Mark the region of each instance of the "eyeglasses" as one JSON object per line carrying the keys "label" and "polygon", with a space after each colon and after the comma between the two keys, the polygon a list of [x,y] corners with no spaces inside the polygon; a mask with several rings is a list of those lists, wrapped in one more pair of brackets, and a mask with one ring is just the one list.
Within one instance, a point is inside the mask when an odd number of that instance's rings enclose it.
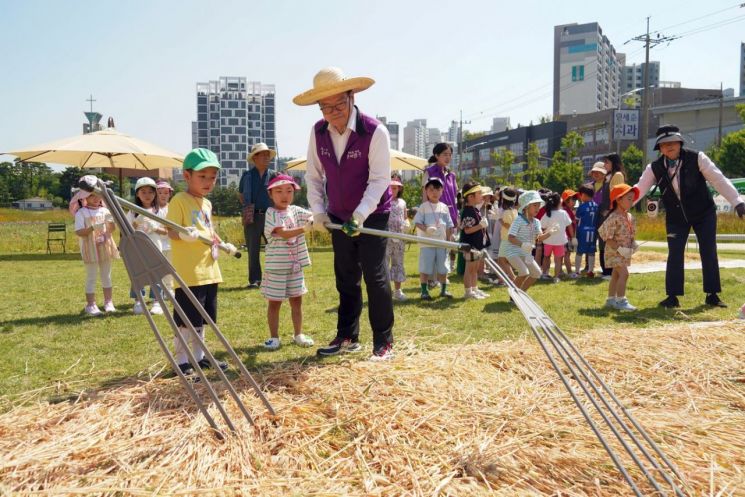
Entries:
{"label": "eyeglasses", "polygon": [[320,110],[324,115],[329,114],[333,112],[340,112],[344,111],[347,107],[349,103],[349,99],[346,99],[342,102],[337,104],[331,105],[319,105]]}

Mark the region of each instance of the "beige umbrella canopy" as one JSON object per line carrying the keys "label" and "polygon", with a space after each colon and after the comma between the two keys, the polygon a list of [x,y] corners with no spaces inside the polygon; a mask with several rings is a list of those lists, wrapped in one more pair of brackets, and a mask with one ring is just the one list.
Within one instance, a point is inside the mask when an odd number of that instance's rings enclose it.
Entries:
{"label": "beige umbrella canopy", "polygon": [[16,156],[22,161],[64,164],[81,168],[115,168],[120,170],[119,178],[121,186],[122,174],[121,169],[152,170],[182,167],[183,156],[142,140],[120,132],[112,128],[92,133],[80,135],[26,148],[22,150],[7,152],[7,154]]}
{"label": "beige umbrella canopy", "polygon": [[[396,150],[390,149],[391,163],[391,170],[411,170],[422,171],[426,168],[428,164],[427,160],[419,157]],[[288,162],[285,168],[286,171],[297,171],[306,170],[307,162],[305,156]]]}

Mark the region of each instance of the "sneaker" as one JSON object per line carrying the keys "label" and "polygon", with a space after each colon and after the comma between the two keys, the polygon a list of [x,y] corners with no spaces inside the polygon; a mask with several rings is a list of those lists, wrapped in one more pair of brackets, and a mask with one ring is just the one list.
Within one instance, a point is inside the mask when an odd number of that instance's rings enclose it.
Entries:
{"label": "sneaker", "polygon": [[278,338],[271,338],[264,342],[264,348],[268,350],[277,350],[280,346],[280,339]]}
{"label": "sneaker", "polygon": [[140,315],[144,313],[144,308],[140,302],[138,301],[136,301],[133,308],[133,313],[136,315]]}
{"label": "sneaker", "polygon": [[636,311],[638,307],[631,305],[626,297],[623,297],[616,300],[616,307],[618,310],[625,311]]}
{"label": "sneaker", "polygon": [[187,362],[188,363],[183,363],[178,365],[179,370],[186,376],[189,376],[194,374],[194,370],[191,364]]}
{"label": "sneaker", "polygon": [[384,361],[392,359],[394,356],[393,349],[393,345],[390,343],[388,343],[376,349],[375,349],[370,359],[372,361]]}
{"label": "sneaker", "polygon": [[574,273],[570,273],[569,276],[570,279],[578,279],[580,275],[576,272],[572,272]]}
{"label": "sneaker", "polygon": [[613,297],[608,297],[606,301],[604,307],[604,308],[611,309],[616,309],[616,299]]}
{"label": "sneaker", "polygon": [[421,293],[420,297],[422,301],[423,300],[427,300],[428,301],[433,299],[429,293]]}
{"label": "sneaker", "polygon": [[344,338],[337,337],[331,341],[327,347],[322,347],[317,350],[317,355],[322,356],[333,356],[342,353],[355,353],[361,351],[361,345],[357,342]]}
{"label": "sneaker", "polygon": [[108,313],[112,313],[116,312],[116,309],[113,303],[114,302],[109,301],[104,304],[104,312]]}
{"label": "sneaker", "polygon": [[255,289],[260,288],[261,284],[260,280],[255,282],[250,282],[247,286],[248,289]]}
{"label": "sneaker", "polygon": [[87,315],[92,316],[99,316],[103,314],[96,304],[91,304],[93,305],[86,305],[84,310]]}
{"label": "sneaker", "polygon": [[482,300],[486,298],[480,294],[473,291],[467,290],[465,293],[464,298],[467,300],[471,299],[478,300]]}
{"label": "sneaker", "polygon": [[478,288],[475,288],[474,291],[476,294],[484,299],[485,299],[491,296]]}
{"label": "sneaker", "polygon": [[725,308],[728,306],[723,302],[722,302],[716,293],[712,293],[707,295],[705,301],[706,305],[708,305],[712,307],[720,307]]}
{"label": "sneaker", "polygon": [[610,281],[612,279],[612,275],[603,275],[602,274],[601,279],[605,281]]}
{"label": "sneaker", "polygon": [[310,347],[314,345],[314,342],[312,338],[301,333],[302,334],[295,335],[294,338],[294,342],[298,345],[302,347]]}
{"label": "sneaker", "polygon": [[539,279],[539,280],[544,281],[549,281],[552,279],[549,274],[545,273],[543,275],[542,273]]}
{"label": "sneaker", "polygon": [[401,291],[403,290],[396,290],[393,295],[394,300],[403,301],[407,300],[407,299],[406,295]]}
{"label": "sneaker", "polygon": [[154,315],[162,315],[163,311],[159,302],[154,302],[150,310],[150,313]]}
{"label": "sneaker", "polygon": [[[209,369],[212,367],[212,363],[210,362],[208,358],[204,357],[204,358],[198,361],[198,364],[201,369]],[[226,371],[228,368],[228,364],[224,362],[216,360],[218,366],[222,371]]]}
{"label": "sneaker", "polygon": [[585,275],[588,278],[594,278],[595,276],[594,272],[590,271],[591,272],[586,272]]}
{"label": "sneaker", "polygon": [[677,296],[668,296],[668,297],[659,303],[659,306],[666,308],[675,308],[680,307],[680,304],[678,299]]}
{"label": "sneaker", "polygon": [[560,281],[562,280],[558,277],[554,277],[552,281],[553,281],[554,284],[562,282]]}
{"label": "sneaker", "polygon": [[449,292],[450,291],[445,290],[440,292],[440,297],[451,299],[455,297]]}

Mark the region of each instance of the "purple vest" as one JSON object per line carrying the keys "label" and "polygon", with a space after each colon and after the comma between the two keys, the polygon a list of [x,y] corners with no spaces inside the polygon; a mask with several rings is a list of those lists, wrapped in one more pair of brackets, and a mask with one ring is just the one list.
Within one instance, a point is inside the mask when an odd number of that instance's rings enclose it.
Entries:
{"label": "purple vest", "polygon": [[446,176],[443,168],[436,164],[433,164],[425,169],[425,173],[428,178],[435,177],[440,178],[443,183],[443,193],[440,199],[441,202],[447,205],[454,225],[458,226],[457,192],[458,194],[455,174],[450,170]]}
{"label": "purple vest", "polygon": [[[340,162],[336,158],[333,145],[328,129],[329,123],[324,120],[318,121],[314,126],[317,154],[325,173],[326,181],[325,189],[328,202],[327,211],[343,221],[351,219],[353,212],[358,206],[368,185],[369,175],[369,151],[373,133],[380,122],[357,111],[355,129],[351,131],[349,139]],[[390,188],[387,188],[373,214],[390,212],[391,196]]]}

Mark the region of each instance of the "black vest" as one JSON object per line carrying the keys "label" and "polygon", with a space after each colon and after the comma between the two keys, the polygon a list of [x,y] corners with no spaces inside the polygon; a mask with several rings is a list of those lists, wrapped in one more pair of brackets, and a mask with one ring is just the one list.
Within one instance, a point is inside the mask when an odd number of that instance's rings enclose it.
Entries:
{"label": "black vest", "polygon": [[663,156],[661,156],[651,164],[656,182],[662,194],[662,202],[666,211],[667,220],[676,224],[697,223],[707,216],[717,211],[711,194],[708,189],[705,179],[698,166],[698,152],[681,148],[680,156],[682,163],[677,174],[680,180],[679,185],[681,201],[677,196],[670,180]]}

